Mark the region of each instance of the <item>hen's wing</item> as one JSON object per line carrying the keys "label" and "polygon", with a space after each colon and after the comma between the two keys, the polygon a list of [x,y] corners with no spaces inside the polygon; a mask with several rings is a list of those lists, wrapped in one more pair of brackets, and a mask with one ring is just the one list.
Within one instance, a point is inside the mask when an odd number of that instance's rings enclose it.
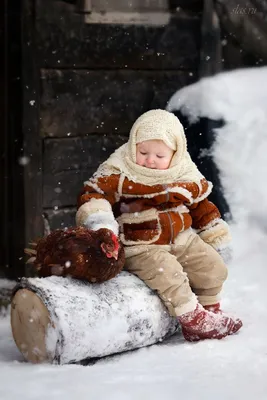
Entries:
{"label": "hen's wing", "polygon": [[36,249],[37,253],[35,264],[41,276],[58,275],[64,276],[69,275],[73,276],[77,274],[77,268],[80,270],[85,263],[85,257],[82,256],[91,244],[91,237],[90,232],[85,228],[77,227],[79,228],[70,228],[66,230],[57,230],[53,232],[45,238],[42,239],[38,244]]}
{"label": "hen's wing", "polygon": [[36,249],[36,257],[34,264],[38,270],[40,276],[44,277],[52,275],[71,276],[75,278],[82,279],[92,282],[102,282],[112,278],[118,274],[122,269],[124,264],[124,251],[121,242],[120,247],[118,260],[106,256],[101,249],[101,243],[110,241],[111,233],[106,229],[102,229],[98,231],[92,231],[82,227],[77,227],[64,230],[58,230],[54,231],[46,237],[38,241]]}

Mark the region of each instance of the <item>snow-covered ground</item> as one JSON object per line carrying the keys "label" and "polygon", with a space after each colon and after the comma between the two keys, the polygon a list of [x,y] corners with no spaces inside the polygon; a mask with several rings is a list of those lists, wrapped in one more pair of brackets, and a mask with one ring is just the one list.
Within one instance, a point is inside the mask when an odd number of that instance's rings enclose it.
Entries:
{"label": "snow-covered ground", "polygon": [[[87,367],[76,365],[57,366],[53,365],[31,365],[24,362],[12,339],[8,317],[0,319],[0,399],[13,400],[79,399],[140,400],[150,398],[154,400],[172,399],[223,400],[250,399],[265,400],[267,396],[267,292],[266,288],[267,276],[267,233],[265,221],[267,220],[267,188],[266,184],[267,156],[267,67],[257,69],[236,71],[203,81],[191,87],[189,94],[192,114],[204,115],[216,118],[223,116],[227,122],[226,126],[220,129],[214,151],[216,162],[222,173],[226,194],[235,218],[232,226],[234,257],[229,267],[229,278],[225,286],[223,296],[223,308],[238,315],[243,321],[244,325],[239,334],[224,339],[220,341],[212,340],[191,344],[186,342],[179,336],[175,336],[163,343],[131,352],[100,360],[95,364]],[[203,103],[201,111],[196,109],[199,105],[195,99],[201,90]],[[183,98],[172,98],[172,106]]]}

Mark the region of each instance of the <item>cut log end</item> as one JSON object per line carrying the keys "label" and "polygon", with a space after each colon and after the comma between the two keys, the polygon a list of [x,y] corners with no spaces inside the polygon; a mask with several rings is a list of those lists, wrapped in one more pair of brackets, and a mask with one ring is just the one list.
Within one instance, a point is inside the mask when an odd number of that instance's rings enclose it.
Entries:
{"label": "cut log end", "polygon": [[11,326],[14,339],[17,346],[27,361],[34,363],[52,362],[51,356],[47,350],[46,345],[46,336],[48,327],[51,326],[51,322],[49,313],[46,307],[39,297],[33,292],[27,289],[21,289],[17,291],[12,300],[11,307]]}

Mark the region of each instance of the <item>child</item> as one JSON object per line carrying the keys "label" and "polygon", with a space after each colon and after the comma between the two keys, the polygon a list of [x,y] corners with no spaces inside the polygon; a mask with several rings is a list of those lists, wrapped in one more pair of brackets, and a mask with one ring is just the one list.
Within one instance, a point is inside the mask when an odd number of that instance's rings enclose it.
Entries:
{"label": "child", "polygon": [[167,111],[158,109],[149,111],[140,116],[133,125],[128,142],[115,151],[99,168],[89,181],[85,182],[83,191],[79,198],[76,219],[77,224],[96,230],[104,226],[114,231],[120,238],[125,247],[126,259],[126,269],[137,276],[158,293],[171,315],[176,316],[180,322],[185,339],[192,341],[210,338],[220,339],[238,331],[242,325],[241,320],[224,314],[220,309],[219,296],[224,282],[227,276],[227,269],[218,251],[226,247],[230,239],[228,225],[221,218],[217,207],[207,199],[212,189],[212,184],[203,177],[191,159],[187,150],[186,140],[183,128],[177,117]]}

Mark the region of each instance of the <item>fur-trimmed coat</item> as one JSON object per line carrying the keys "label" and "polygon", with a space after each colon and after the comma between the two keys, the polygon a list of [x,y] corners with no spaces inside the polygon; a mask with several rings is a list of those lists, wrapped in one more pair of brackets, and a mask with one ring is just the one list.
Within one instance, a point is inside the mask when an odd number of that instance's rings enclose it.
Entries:
{"label": "fur-trimmed coat", "polygon": [[108,216],[116,219],[119,225],[119,232],[122,243],[126,246],[145,244],[172,244],[179,233],[191,227],[197,230],[202,239],[217,249],[229,241],[228,225],[220,217],[220,213],[216,206],[207,199],[212,189],[212,184],[203,178],[200,186],[193,182],[177,182],[170,184],[159,184],[152,186],[134,182],[122,174],[110,174],[112,175],[94,177],[85,183],[82,191],[78,198],[78,210],[76,216],[77,225],[89,225],[90,218],[99,215]]}

